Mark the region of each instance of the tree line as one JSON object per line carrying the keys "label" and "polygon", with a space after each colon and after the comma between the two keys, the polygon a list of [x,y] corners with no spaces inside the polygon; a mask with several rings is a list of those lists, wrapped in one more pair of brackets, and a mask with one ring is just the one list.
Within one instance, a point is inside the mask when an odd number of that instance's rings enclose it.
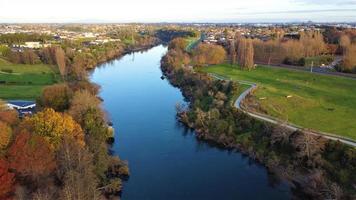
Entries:
{"label": "tree line", "polygon": [[[355,58],[356,52],[356,33],[349,30],[336,31],[332,29],[328,29],[323,33],[316,31],[306,31],[300,32],[298,38],[293,38],[293,39],[282,37],[278,37],[265,41],[258,39],[252,39],[254,50],[253,58],[257,62],[267,64],[284,64],[302,66],[306,65],[306,59],[309,57],[320,57],[325,64],[331,63],[332,60],[323,58],[323,55],[329,55],[334,56],[340,54],[342,57],[342,62],[338,65],[336,69],[343,72],[356,73],[356,62]],[[235,47],[236,42],[234,41],[229,44],[230,49]],[[317,65],[321,63],[313,63]]]}
{"label": "tree line", "polygon": [[298,65],[305,66],[305,58],[310,57],[318,56],[324,54],[328,52],[326,43],[325,43],[323,35],[318,31],[307,31],[305,32],[301,32],[298,39],[286,39],[282,37],[278,37],[272,40],[264,41],[258,39],[254,39],[253,42],[255,53],[254,57],[256,61],[268,64],[285,64]]}
{"label": "tree line", "polygon": [[25,42],[36,41],[44,43],[45,42],[52,39],[52,36],[45,34],[39,34],[35,33],[31,34],[25,33],[10,33],[6,34],[1,34],[0,37],[0,43],[12,45],[13,44],[20,44]]}

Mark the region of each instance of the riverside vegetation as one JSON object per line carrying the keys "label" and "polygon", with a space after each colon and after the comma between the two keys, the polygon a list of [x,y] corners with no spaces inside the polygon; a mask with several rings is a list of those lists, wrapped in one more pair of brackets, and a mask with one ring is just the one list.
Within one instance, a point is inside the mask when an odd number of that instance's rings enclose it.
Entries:
{"label": "riverside vegetation", "polygon": [[[354,199],[356,194],[356,153],[355,149],[344,144],[308,134],[299,131],[293,132],[282,127],[269,124],[253,119],[236,109],[231,103],[242,86],[234,82],[213,79],[207,74],[195,69],[201,66],[225,62],[226,55],[225,50],[218,46],[201,44],[191,53],[185,52],[186,39],[175,39],[170,43],[168,52],[162,59],[161,64],[162,70],[173,85],[179,87],[184,95],[190,103],[187,108],[177,104],[178,119],[183,123],[196,130],[197,137],[210,141],[227,148],[237,149],[247,154],[252,158],[264,164],[268,169],[279,177],[289,182],[294,189],[296,197],[307,199]],[[219,56],[210,56],[210,52],[216,52]]]}
{"label": "riverside vegetation", "polygon": [[[97,96],[100,88],[88,80],[88,71],[101,63],[117,57],[133,50],[150,47],[158,43],[158,39],[150,34],[144,35],[130,32],[130,39],[135,38],[134,41],[116,42],[93,46],[86,46],[81,42],[65,41],[60,44],[34,51],[30,50],[23,52],[13,52],[8,49],[2,49],[2,56],[8,66],[22,66],[13,68],[13,70],[25,70],[24,63],[30,72],[34,72],[38,67],[30,68],[36,65],[55,66],[61,81],[57,84],[44,87],[41,93],[27,97],[37,97],[38,112],[34,115],[20,120],[16,111],[7,109],[3,102],[0,105],[0,199],[96,199],[111,198],[118,195],[122,188],[122,179],[129,177],[129,171],[127,163],[109,154],[110,144],[113,139],[114,133],[108,124],[106,115],[101,106],[101,99]],[[25,40],[25,36],[15,34],[4,38],[9,42],[20,40]]]}

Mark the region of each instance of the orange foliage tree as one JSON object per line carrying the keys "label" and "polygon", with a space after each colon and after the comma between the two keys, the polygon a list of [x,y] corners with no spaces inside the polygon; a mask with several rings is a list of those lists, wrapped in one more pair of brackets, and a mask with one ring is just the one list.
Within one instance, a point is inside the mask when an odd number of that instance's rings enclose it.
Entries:
{"label": "orange foliage tree", "polygon": [[18,120],[19,120],[17,111],[15,110],[0,110],[0,121],[6,122],[7,124],[12,126],[16,124],[17,124]]}
{"label": "orange foliage tree", "polygon": [[9,171],[9,163],[5,160],[0,158],[0,199],[6,199],[6,198],[11,191],[13,191],[14,185],[14,174],[10,172]]}
{"label": "orange foliage tree", "polygon": [[51,149],[50,145],[44,138],[40,136],[35,134],[31,134],[27,131],[23,130],[16,138],[14,142],[9,149],[8,154],[8,161],[9,159],[11,169],[13,169],[22,176],[29,176],[35,178],[39,177],[37,176],[47,175],[53,171],[56,166],[54,153]]}

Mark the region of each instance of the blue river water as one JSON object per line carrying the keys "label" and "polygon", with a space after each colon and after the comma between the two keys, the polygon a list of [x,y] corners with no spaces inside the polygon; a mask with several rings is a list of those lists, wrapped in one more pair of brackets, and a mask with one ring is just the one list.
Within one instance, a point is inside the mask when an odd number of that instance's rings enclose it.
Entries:
{"label": "blue river water", "polygon": [[277,182],[267,172],[265,168],[238,152],[221,149],[197,140],[192,131],[188,130],[175,119],[175,105],[179,102],[185,102],[180,90],[170,85],[168,81],[161,79],[160,60],[167,50],[165,46],[157,46],[147,51],[129,54],[100,66],[92,73],[91,80],[101,86],[100,96],[104,99],[104,107],[114,125],[115,131],[115,142],[112,149],[122,159],[128,161],[130,170],[130,179],[124,183],[124,188],[121,198],[125,200],[182,200],[186,199],[203,200],[258,199],[291,199],[291,190],[287,184]]}

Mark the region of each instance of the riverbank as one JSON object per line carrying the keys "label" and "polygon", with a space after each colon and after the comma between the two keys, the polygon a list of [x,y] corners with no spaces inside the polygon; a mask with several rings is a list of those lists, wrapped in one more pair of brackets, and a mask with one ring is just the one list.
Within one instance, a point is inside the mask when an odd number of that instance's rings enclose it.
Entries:
{"label": "riverbank", "polygon": [[[225,147],[237,149],[264,164],[270,171],[275,172],[282,178],[288,181],[295,190],[294,194],[301,198],[312,198],[316,199],[335,198],[355,198],[355,172],[356,174],[355,161],[353,158],[356,154],[354,149],[333,141],[326,140],[320,137],[309,135],[299,131],[293,132],[277,126],[267,124],[251,118],[231,106],[231,98],[234,96],[232,91],[235,91],[240,87],[228,81],[214,80],[206,74],[198,73],[194,73],[189,66],[181,65],[173,65],[170,60],[176,60],[183,59],[178,56],[190,56],[182,51],[180,54],[175,53],[180,49],[175,49],[167,53],[162,60],[162,69],[166,76],[172,84],[180,88],[185,97],[189,100],[190,104],[189,109],[178,108],[179,120],[188,126],[195,129],[198,137],[207,140],[215,142]],[[332,157],[337,151],[340,156]],[[344,164],[343,158],[347,160]]]}
{"label": "riverbank", "polygon": [[[238,199],[290,199],[290,189],[285,182],[273,181],[273,177],[268,174],[265,168],[238,152],[230,151],[200,140],[195,137],[192,131],[188,129],[180,123],[177,123],[175,105],[179,102],[184,103],[185,101],[180,90],[172,86],[169,81],[161,79],[162,74],[159,61],[168,49],[160,45],[147,51],[126,55],[120,58],[95,69],[91,76],[91,81],[101,86],[100,96],[104,99],[103,108],[108,111],[114,127],[117,131],[112,149],[115,155],[119,154],[121,159],[128,161],[130,168],[130,178],[123,183],[122,199],[128,200],[145,199],[165,200],[170,199],[185,199],[189,200],[204,199],[208,200],[223,199],[229,200]],[[208,192],[207,188],[214,188]]]}

